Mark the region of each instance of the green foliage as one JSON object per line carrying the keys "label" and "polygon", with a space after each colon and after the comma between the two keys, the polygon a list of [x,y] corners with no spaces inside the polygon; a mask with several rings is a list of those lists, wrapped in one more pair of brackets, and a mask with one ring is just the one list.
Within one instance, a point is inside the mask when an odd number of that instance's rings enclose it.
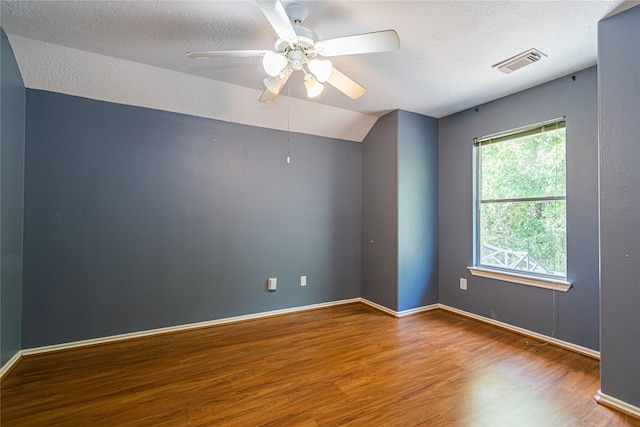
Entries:
{"label": "green foliage", "polygon": [[[514,263],[521,258],[521,263],[510,268],[522,269],[562,276],[566,276],[566,202],[564,198],[566,191],[566,163],[565,128],[540,134],[480,147],[481,196],[480,223],[481,255],[482,263],[497,265]],[[546,197],[555,197],[561,200],[534,200]],[[496,248],[504,249],[498,256]],[[517,201],[522,198],[530,200]]]}

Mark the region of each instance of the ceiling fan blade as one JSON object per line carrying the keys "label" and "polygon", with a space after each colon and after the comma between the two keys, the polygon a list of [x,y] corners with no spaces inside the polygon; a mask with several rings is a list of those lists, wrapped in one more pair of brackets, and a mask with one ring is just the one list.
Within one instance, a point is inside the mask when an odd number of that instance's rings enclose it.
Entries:
{"label": "ceiling fan blade", "polygon": [[259,99],[260,104],[261,103],[266,103],[274,101],[277,97],[279,95],[272,92],[267,88],[266,87]]}
{"label": "ceiling fan blade", "polygon": [[339,71],[333,67],[331,74],[327,80],[327,82],[339,90],[352,99],[356,99],[363,95],[367,90],[362,86],[350,78]]}
{"label": "ceiling fan blade", "polygon": [[400,41],[397,33],[393,30],[380,31],[319,41],[314,45],[320,55],[328,57],[335,56],[355,54],[369,53],[390,51],[399,49],[400,45]]}
{"label": "ceiling fan blade", "polygon": [[187,53],[187,57],[194,59],[210,58],[229,57],[253,57],[262,56],[269,51],[265,50],[236,50],[232,51],[211,51],[189,52]]}
{"label": "ceiling fan blade", "polygon": [[296,34],[282,3],[278,0],[256,0],[258,5],[280,39],[281,39],[292,45],[298,42],[298,37]]}

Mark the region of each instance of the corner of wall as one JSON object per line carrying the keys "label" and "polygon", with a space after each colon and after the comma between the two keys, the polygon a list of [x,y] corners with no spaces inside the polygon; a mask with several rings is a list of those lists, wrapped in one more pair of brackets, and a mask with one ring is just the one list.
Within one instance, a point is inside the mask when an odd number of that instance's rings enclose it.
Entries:
{"label": "corner of wall", "polygon": [[1,262],[0,293],[1,315],[0,346],[0,366],[4,366],[16,357],[21,348],[22,320],[22,272],[24,181],[25,119],[26,109],[26,97],[24,84],[11,46],[4,31],[0,29],[1,37],[1,52],[0,76],[1,82],[0,151],[1,199],[0,203],[1,217],[1,245],[0,256]]}
{"label": "corner of wall", "polygon": [[637,71],[640,67],[640,5],[598,22],[599,175],[600,217],[600,258],[601,270],[600,287],[601,393],[640,409],[640,395],[638,387],[640,376],[638,365],[640,358],[640,324],[630,319],[637,319],[637,308],[640,304],[639,280],[640,270],[640,195],[637,190],[640,186],[640,175],[637,168],[640,163],[640,146],[637,141],[640,130],[640,75]]}

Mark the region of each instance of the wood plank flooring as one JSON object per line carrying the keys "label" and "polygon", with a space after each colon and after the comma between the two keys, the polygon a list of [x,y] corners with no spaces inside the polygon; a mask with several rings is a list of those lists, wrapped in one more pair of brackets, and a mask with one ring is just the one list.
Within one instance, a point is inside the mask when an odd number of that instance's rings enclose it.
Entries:
{"label": "wood plank flooring", "polygon": [[599,387],[599,361],[551,346],[527,347],[523,336],[437,309],[396,320],[363,304],[357,303],[246,322],[167,334],[23,358],[1,384],[1,426],[457,426],[640,426],[640,420],[597,404],[593,398]]}

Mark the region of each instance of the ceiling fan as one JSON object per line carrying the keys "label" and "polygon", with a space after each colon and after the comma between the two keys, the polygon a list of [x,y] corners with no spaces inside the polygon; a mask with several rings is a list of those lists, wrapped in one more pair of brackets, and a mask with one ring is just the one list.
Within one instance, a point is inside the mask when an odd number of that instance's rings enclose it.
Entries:
{"label": "ceiling fan", "polygon": [[300,25],[309,16],[307,7],[299,3],[290,3],[286,9],[279,0],[255,0],[276,33],[274,46],[276,51],[262,50],[205,51],[186,53],[189,58],[249,57],[262,56],[264,69],[269,76],[264,79],[265,90],[259,98],[259,102],[269,102],[275,100],[291,74],[295,71],[301,71],[305,74],[303,80],[309,99],[318,96],[324,89],[323,82],[327,82],[352,99],[358,98],[366,92],[365,88],[333,67],[330,60],[317,58],[398,50],[401,42],[395,30],[388,30],[323,40],[319,40],[317,35],[311,30]]}

